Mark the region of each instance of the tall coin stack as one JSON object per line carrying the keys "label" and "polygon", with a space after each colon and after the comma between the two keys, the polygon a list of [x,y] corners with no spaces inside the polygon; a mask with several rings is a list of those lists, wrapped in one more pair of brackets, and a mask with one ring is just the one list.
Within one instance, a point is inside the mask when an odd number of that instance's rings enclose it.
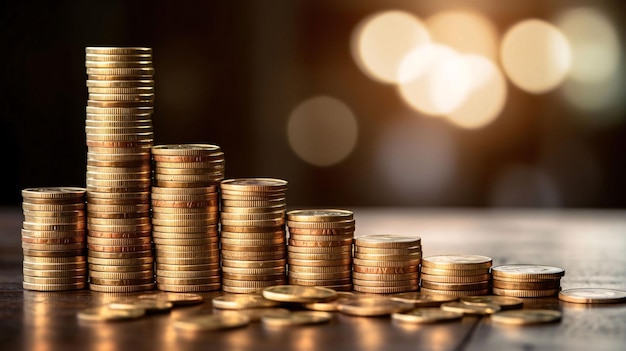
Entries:
{"label": "tall coin stack", "polygon": [[151,236],[150,201],[151,172],[150,163],[150,149],[153,143],[152,116],[154,99],[154,70],[152,66],[152,48],[128,48],[86,47],[87,86],[89,93],[86,122],[86,133],[88,150],[87,167],[87,207],[88,251],[90,290],[102,292],[131,292],[149,290],[154,287],[154,278]]}
{"label": "tall coin stack", "polygon": [[560,279],[564,276],[565,272],[563,268],[542,265],[528,264],[511,264],[492,267],[493,283],[493,291],[494,295],[510,296],[515,297],[543,297],[556,296],[560,290]]}
{"label": "tall coin stack", "polygon": [[471,296],[486,295],[490,293],[490,284],[491,276],[489,272],[493,260],[489,257],[477,255],[438,255],[426,257],[422,260],[421,281],[421,292],[427,293],[451,295],[456,296]]}
{"label": "tall coin stack", "polygon": [[87,280],[85,252],[85,189],[70,187],[49,187],[47,188],[29,188],[22,190],[24,219],[22,231],[22,245],[24,257],[23,266],[23,288],[27,290],[50,291],[72,290],[85,288]]}
{"label": "tall coin stack", "polygon": [[156,252],[156,271],[157,289],[176,292],[196,292],[217,290],[221,288],[220,279],[218,236],[219,211],[218,186],[224,175],[225,165],[224,154],[219,146],[207,144],[185,144],[181,145],[158,145],[153,147],[154,173],[154,185],[152,189],[153,234]]}
{"label": "tall coin stack", "polygon": [[380,234],[382,235],[369,235],[355,238],[353,276],[354,290],[365,293],[380,294],[385,294],[407,292],[418,290],[419,274],[419,266],[422,256],[421,238],[405,236]]}
{"label": "tall coin stack", "polygon": [[266,287],[285,284],[285,265],[286,261],[285,238],[285,215],[287,182],[279,179],[265,178],[225,179],[221,184],[221,246],[223,277],[222,283],[224,292],[237,293],[251,293]]}
{"label": "tall coin stack", "polygon": [[355,229],[355,222],[352,211],[329,209],[317,209],[315,210],[294,210],[287,213],[287,223],[289,231],[288,262],[288,270],[289,284],[295,285],[328,287],[340,291],[352,291],[351,269],[352,261],[352,245]]}

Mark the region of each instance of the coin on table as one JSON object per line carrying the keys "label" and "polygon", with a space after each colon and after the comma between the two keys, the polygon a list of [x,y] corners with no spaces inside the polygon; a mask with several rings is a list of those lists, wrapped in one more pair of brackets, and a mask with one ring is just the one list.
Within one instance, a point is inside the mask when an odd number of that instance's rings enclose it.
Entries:
{"label": "coin on table", "polygon": [[382,234],[377,234],[375,235],[368,235],[359,237],[355,239],[355,244],[358,246],[376,248],[405,248],[417,246],[421,244],[421,237],[414,237],[398,235]]}
{"label": "coin on table", "polygon": [[465,314],[482,315],[492,314],[497,312],[501,310],[500,306],[493,304],[471,305],[466,304],[462,302],[449,302],[441,305],[441,309],[445,311],[456,312]]}
{"label": "coin on table", "polygon": [[279,302],[266,299],[262,295],[256,294],[225,294],[225,295],[213,298],[213,307],[220,309],[246,309],[268,307],[272,307],[277,306]]}
{"label": "coin on table", "polygon": [[266,299],[281,302],[285,302],[308,303],[328,301],[337,298],[337,292],[331,289],[320,287],[311,287],[291,285],[277,285],[275,286],[267,287],[262,292],[262,294]]}
{"label": "coin on table", "polygon": [[492,263],[492,259],[489,257],[479,255],[457,254],[451,254],[447,255],[440,255],[425,257],[422,260],[422,266],[438,269],[478,269],[491,267]]}
{"label": "coin on table", "polygon": [[348,210],[336,209],[311,209],[309,210],[292,210],[287,213],[287,217],[289,221],[316,222],[330,222],[346,220],[353,220],[353,212]]}
{"label": "coin on table", "polygon": [[518,309],[523,307],[523,300],[519,298],[514,297],[500,296],[491,295],[487,296],[464,296],[460,298],[461,302],[468,305],[475,305],[479,306],[488,305],[496,305],[500,306],[502,310],[514,309]]}
{"label": "coin on table", "polygon": [[293,312],[286,315],[269,316],[265,316],[260,319],[262,323],[267,326],[289,326],[313,324],[319,324],[329,322],[332,318],[332,314],[328,312],[314,311],[296,311],[298,312]]}
{"label": "coin on table", "polygon": [[155,300],[135,299],[137,300],[125,300],[111,303],[106,306],[112,309],[124,309],[122,310],[143,309],[147,313],[162,313],[169,312],[173,306],[172,302]]}
{"label": "coin on table", "polygon": [[289,315],[291,312],[284,308],[247,308],[249,309],[227,310],[224,309],[215,311],[219,314],[235,314],[237,313],[245,315],[249,317],[251,322],[260,322],[262,318],[267,317],[281,317]]}
{"label": "coin on table", "polygon": [[250,317],[240,313],[238,314],[214,314],[194,316],[174,321],[173,326],[178,329],[193,331],[205,331],[229,329],[241,327],[250,324]]}
{"label": "coin on table", "polygon": [[351,299],[357,298],[355,294],[350,292],[341,292],[337,292],[338,296],[337,299],[330,301],[324,302],[320,302],[305,304],[304,307],[310,310],[331,312],[333,311],[337,311],[339,304],[343,303]]}
{"label": "coin on table", "polygon": [[138,299],[143,300],[167,301],[167,302],[171,303],[174,307],[179,306],[193,305],[202,303],[204,301],[203,297],[197,294],[187,293],[163,292],[156,293],[138,295]]}
{"label": "coin on table", "polygon": [[145,310],[140,308],[128,309],[113,309],[107,306],[102,306],[98,307],[90,308],[82,310],[77,313],[77,318],[81,320],[90,321],[117,321],[122,320],[139,318],[145,314]]}
{"label": "coin on table", "polygon": [[561,277],[566,273],[563,268],[558,267],[530,264],[512,264],[508,265],[492,266],[492,273],[494,278],[499,277],[505,278],[528,279],[551,279]]}
{"label": "coin on table", "polygon": [[431,308],[420,308],[401,313],[393,313],[391,316],[393,320],[401,322],[423,324],[445,322],[462,319],[463,313],[444,310],[440,308],[433,307]]}
{"label": "coin on table", "polygon": [[626,291],[613,289],[599,288],[578,288],[574,289],[570,289],[564,290],[559,293],[559,299],[566,302],[585,304],[605,304],[626,302]]}
{"label": "coin on table", "polygon": [[418,292],[406,292],[388,296],[390,299],[402,302],[413,304],[414,307],[437,307],[444,303],[449,302],[457,301],[458,297],[450,295],[438,294],[429,294]]}
{"label": "coin on table", "polygon": [[347,314],[359,316],[379,316],[411,310],[415,307],[411,304],[394,300],[384,297],[358,297],[340,303],[338,307],[338,311]]}
{"label": "coin on table", "polygon": [[496,313],[491,316],[492,321],[499,323],[513,325],[525,325],[547,323],[555,322],[560,320],[562,315],[560,311],[541,309],[522,309],[520,310],[513,310],[500,312]]}

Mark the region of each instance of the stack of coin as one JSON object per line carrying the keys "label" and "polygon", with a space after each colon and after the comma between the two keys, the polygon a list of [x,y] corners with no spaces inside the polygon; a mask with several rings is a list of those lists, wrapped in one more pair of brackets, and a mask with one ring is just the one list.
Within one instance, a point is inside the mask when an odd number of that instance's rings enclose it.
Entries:
{"label": "stack of coin", "polygon": [[152,116],[154,97],[154,86],[151,48],[130,48],[86,47],[87,86],[89,93],[86,122],[86,131],[88,151],[87,168],[87,198],[88,252],[90,287],[93,291],[123,293],[153,289],[154,285],[153,262],[151,238],[150,202],[151,171],[150,164],[150,149],[153,143]]}
{"label": "stack of coin", "polygon": [[545,297],[558,295],[560,288],[560,279],[565,273],[564,269],[558,267],[530,264],[511,264],[492,267],[493,283],[493,293],[497,295],[519,297]]}
{"label": "stack of coin", "polygon": [[294,210],[287,213],[287,224],[289,231],[288,262],[289,284],[295,285],[328,287],[340,291],[352,291],[351,273],[352,255],[352,245],[355,228],[355,222],[352,211],[331,209],[318,209],[316,210]]}
{"label": "stack of coin", "polygon": [[23,288],[28,290],[49,291],[71,290],[85,288],[87,279],[86,270],[85,247],[85,189],[70,187],[51,187],[47,188],[30,188],[22,190],[24,219],[22,233],[22,245],[24,257],[23,266]]}
{"label": "stack of coin", "polygon": [[492,264],[492,259],[486,256],[474,255],[462,255],[454,254],[452,255],[441,255],[426,257],[422,260],[421,279],[421,291],[425,293],[433,293],[450,295],[455,296],[469,296],[486,295],[490,293],[490,283],[491,277],[489,270]]}
{"label": "stack of coin", "polygon": [[285,218],[287,182],[279,179],[263,178],[225,179],[221,184],[222,211],[221,216],[221,246],[223,277],[222,283],[224,292],[239,293],[250,293],[269,286],[285,284],[285,265],[286,261],[285,238]]}
{"label": "stack of coin", "polygon": [[418,268],[422,257],[421,238],[415,237],[381,234],[383,235],[369,235],[355,238],[353,276],[354,290],[365,293],[384,294],[407,292],[418,290],[419,274]]}
{"label": "stack of coin", "polygon": [[185,145],[159,145],[153,147],[153,157],[155,169],[155,185],[152,189],[153,234],[156,252],[156,263],[157,287],[161,290],[176,292],[196,292],[217,290],[221,288],[220,279],[218,236],[219,206],[218,193],[218,185],[224,174],[224,155],[219,146],[206,144],[187,144]]}

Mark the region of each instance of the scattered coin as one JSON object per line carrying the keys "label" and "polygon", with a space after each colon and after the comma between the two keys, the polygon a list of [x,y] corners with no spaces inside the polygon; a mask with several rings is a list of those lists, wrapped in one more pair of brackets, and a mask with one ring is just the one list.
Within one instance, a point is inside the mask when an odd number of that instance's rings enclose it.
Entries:
{"label": "scattered coin", "polygon": [[319,302],[304,304],[304,307],[310,310],[331,312],[339,310],[338,309],[339,304],[343,303],[348,300],[356,298],[356,294],[349,292],[345,292],[337,291],[338,296],[337,299],[330,301],[323,302]]}
{"label": "scattered coin", "polygon": [[250,323],[250,319],[247,315],[240,313],[235,314],[214,314],[193,316],[177,320],[173,322],[174,328],[189,331],[209,331],[216,330],[231,329],[245,326]]}
{"label": "scattered coin", "polygon": [[588,304],[604,304],[621,303],[626,302],[626,291],[613,289],[599,288],[577,288],[575,289],[569,289],[561,291],[558,296],[560,300],[571,303]]}
{"label": "scattered coin", "polygon": [[187,293],[163,292],[157,292],[159,293],[145,294],[139,295],[137,299],[144,300],[148,300],[165,301],[171,303],[174,307],[179,306],[183,306],[201,304],[204,300],[202,296],[197,294]]}
{"label": "scattered coin", "polygon": [[394,300],[384,297],[359,297],[347,300],[339,304],[338,311],[347,314],[359,316],[378,316],[407,311],[414,309],[413,304]]}
{"label": "scattered coin", "polygon": [[118,321],[122,320],[135,319],[141,317],[145,314],[145,310],[139,308],[131,309],[115,309],[108,307],[110,306],[103,306],[91,308],[82,310],[77,313],[77,319],[85,321]]}
{"label": "scattered coin", "polygon": [[332,318],[332,314],[327,312],[315,311],[297,311],[285,315],[263,316],[260,321],[266,326],[281,326],[279,327],[288,326],[319,324],[329,322]]}
{"label": "scattered coin", "polygon": [[161,313],[168,312],[172,309],[173,305],[171,302],[160,300],[137,299],[135,300],[130,300],[110,303],[106,306],[111,309],[122,309],[126,310],[143,309],[147,313]]}
{"label": "scattered coin", "polygon": [[489,295],[487,296],[464,296],[459,299],[465,304],[482,306],[485,305],[496,305],[500,306],[502,310],[514,309],[518,309],[523,307],[523,300],[519,298],[514,297],[500,296]]}
{"label": "scattered coin", "polygon": [[449,302],[457,301],[458,297],[449,295],[439,294],[428,294],[420,292],[407,292],[405,293],[394,294],[389,296],[390,299],[402,302],[409,303],[413,304],[414,307],[437,307],[444,303]]}
{"label": "scattered coin", "polygon": [[548,323],[556,322],[560,320],[562,315],[560,311],[541,309],[523,309],[519,310],[512,310],[499,312],[491,315],[491,320],[496,323],[515,325],[526,325]]}
{"label": "scattered coin", "polygon": [[436,308],[420,308],[401,313],[395,313],[391,314],[392,320],[405,323],[428,324],[460,320],[463,316],[463,312],[447,311],[440,308]]}
{"label": "scattered coin", "polygon": [[290,285],[278,285],[265,288],[262,292],[262,296],[269,300],[281,302],[311,303],[329,301],[337,298],[337,292],[331,289],[322,287],[314,287]]}
{"label": "scattered coin", "polygon": [[466,314],[483,315],[492,314],[497,312],[501,310],[500,306],[493,304],[486,304],[474,305],[466,304],[461,301],[457,302],[450,302],[442,304],[441,307],[444,311],[456,312]]}
{"label": "scattered coin", "polygon": [[262,318],[267,317],[283,317],[288,315],[291,313],[289,310],[282,308],[273,308],[264,307],[260,308],[255,308],[232,310],[228,310],[224,309],[215,311],[219,314],[235,314],[237,313],[245,315],[250,318],[250,322],[260,322]]}
{"label": "scattered coin", "polygon": [[213,307],[220,309],[233,309],[235,310],[256,308],[273,307],[279,305],[279,302],[267,299],[261,295],[257,294],[226,294],[212,299]]}

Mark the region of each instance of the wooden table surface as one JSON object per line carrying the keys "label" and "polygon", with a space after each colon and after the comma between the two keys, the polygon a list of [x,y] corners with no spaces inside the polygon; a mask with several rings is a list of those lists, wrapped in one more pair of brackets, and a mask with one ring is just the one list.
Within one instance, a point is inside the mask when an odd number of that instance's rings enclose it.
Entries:
{"label": "wooden table surface", "polygon": [[[119,323],[81,323],[76,318],[76,311],[111,300],[115,296],[85,291],[47,293],[22,291],[20,235],[21,213],[19,208],[0,209],[0,350],[89,350],[93,351],[134,350],[325,350],[626,350],[626,304],[595,306],[564,303],[555,298],[527,299],[524,307],[542,307],[561,310],[564,318],[558,323],[538,326],[510,327],[492,324],[488,318],[466,317],[460,322],[421,326],[392,323],[389,318],[365,318],[336,314],[331,324],[281,329],[267,329],[258,324],[230,331],[189,334],[179,332],[172,327],[172,320],[183,316],[212,310],[210,298],[218,293],[203,294],[207,301],[202,305],[176,309],[167,314]],[[486,254],[494,259],[494,264],[525,263],[553,265],[565,268],[566,273],[562,281],[562,288],[591,287],[626,289],[626,211],[478,210],[438,210],[399,208],[355,209],[358,235],[389,233],[421,236],[425,256],[448,253]]]}

